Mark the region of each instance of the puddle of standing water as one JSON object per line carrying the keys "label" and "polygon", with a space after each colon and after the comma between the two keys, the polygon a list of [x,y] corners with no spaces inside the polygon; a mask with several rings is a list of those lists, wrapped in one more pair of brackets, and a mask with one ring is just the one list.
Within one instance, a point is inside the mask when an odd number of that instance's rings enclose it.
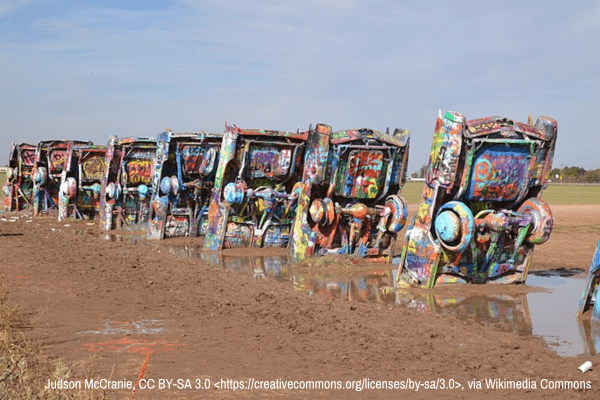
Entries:
{"label": "puddle of standing water", "polygon": [[[304,290],[310,295],[323,295],[334,301],[376,302],[416,309],[423,313],[453,315],[460,319],[473,319],[483,325],[506,331],[511,331],[520,335],[542,336],[548,346],[562,356],[572,356],[583,353],[594,354],[600,351],[600,327],[578,321],[576,315],[578,304],[585,282],[583,271],[564,270],[542,271],[532,271],[527,278],[527,286],[546,289],[527,293],[503,293],[495,288],[494,294],[469,293],[455,290],[451,293],[432,290],[406,292],[390,290],[394,287],[396,269],[385,265],[375,267],[359,262],[351,268],[321,268],[317,269],[292,267],[287,256],[255,255],[246,256],[204,252],[201,245],[167,245],[161,243],[161,247],[177,257],[200,258],[212,265],[252,275],[256,279],[267,277],[291,282],[297,290]],[[103,236],[105,240],[149,244],[142,235],[120,235],[106,232]],[[573,276],[573,272],[580,273]]]}
{"label": "puddle of standing water", "polygon": [[586,348],[586,332],[580,332],[579,321],[576,316],[579,302],[586,282],[584,274],[569,278],[557,276],[549,276],[529,275],[527,279],[527,285],[542,287],[550,290],[546,292],[528,293],[529,309],[534,335],[543,337],[549,347],[556,351],[559,355],[570,356],[585,353],[596,353],[590,349]]}

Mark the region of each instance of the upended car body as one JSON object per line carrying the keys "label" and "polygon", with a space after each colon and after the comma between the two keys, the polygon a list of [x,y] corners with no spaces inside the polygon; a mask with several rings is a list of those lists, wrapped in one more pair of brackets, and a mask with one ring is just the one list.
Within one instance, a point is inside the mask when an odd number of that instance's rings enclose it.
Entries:
{"label": "upended car body", "polygon": [[151,188],[156,156],[156,140],[152,138],[140,137],[119,138],[111,135],[107,147],[107,167],[102,188],[100,207],[100,221],[104,230],[110,230],[135,225],[147,223],[150,209]]}
{"label": "upended car body", "polygon": [[70,148],[73,146],[90,146],[94,144],[90,141],[84,141],[64,139],[65,140],[46,140],[39,142],[36,151],[36,158],[33,169],[33,180],[34,184],[33,197],[33,216],[48,215],[52,210],[57,211],[59,202],[59,194],[62,176],[63,171],[67,168],[69,157]]}
{"label": "upended car body", "polygon": [[5,211],[21,211],[28,208],[31,208],[33,200],[33,168],[35,163],[36,153],[36,145],[25,143],[18,143],[13,142],[10,149],[8,169],[6,175],[7,179],[4,190]]}
{"label": "upended car body", "polygon": [[101,189],[107,165],[106,156],[107,151],[106,146],[89,145],[79,146],[69,143],[65,165],[61,175],[61,180],[59,191],[58,220],[62,220],[69,217],[73,217],[81,219],[92,220],[96,218],[100,210]]}
{"label": "upended car body", "polygon": [[289,132],[255,129],[244,129],[226,125],[218,167],[209,209],[208,224],[204,244],[205,250],[219,250],[223,248],[246,247],[288,247],[290,230],[295,213],[297,194],[295,190],[302,174],[302,161],[309,132]]}
{"label": "upended car body", "polygon": [[155,170],[152,186],[152,198],[148,230],[148,239],[160,239],[171,237],[186,236],[195,237],[203,233],[201,229],[202,221],[207,219],[207,212],[218,162],[222,139],[222,134],[189,133],[174,133],[167,131],[157,137],[157,152]]}
{"label": "upended car body", "polygon": [[312,254],[352,254],[368,258],[372,261],[390,262],[397,234],[404,227],[407,216],[407,206],[401,195],[401,189],[405,181],[409,144],[409,131],[397,128],[392,135],[365,128],[346,130],[332,133],[326,132],[322,125],[317,125],[316,134],[312,136],[304,163],[304,171],[290,248],[291,259],[301,260]]}
{"label": "upended car body", "polygon": [[[582,315],[591,309],[591,321],[596,324],[600,324],[600,299],[598,295],[600,283],[600,243],[599,241],[589,269],[588,275],[582,296],[579,303],[578,313],[578,317],[584,316]],[[596,326],[596,328],[600,328],[600,326]]]}
{"label": "upended car body", "polygon": [[489,117],[468,121],[459,113],[447,112],[443,119],[440,113],[437,120],[425,184],[419,208],[407,231],[399,265],[398,286],[410,285],[430,288],[443,283],[506,283],[525,282],[534,247],[547,241],[552,231],[553,220],[550,208],[540,197],[550,171],[557,134],[557,121],[547,117],[539,117],[534,126],[530,117],[527,124],[500,117]]}

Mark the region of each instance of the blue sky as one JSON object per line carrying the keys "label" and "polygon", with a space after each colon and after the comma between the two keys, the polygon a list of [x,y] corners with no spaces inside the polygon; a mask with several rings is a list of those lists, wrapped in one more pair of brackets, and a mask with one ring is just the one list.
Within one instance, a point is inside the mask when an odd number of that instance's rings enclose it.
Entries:
{"label": "blue sky", "polygon": [[35,142],[50,138],[92,139],[96,144],[105,144],[110,134],[152,136],[170,126],[175,131],[223,132],[225,118],[241,127],[295,131],[323,121],[337,130],[358,127],[378,129],[401,127],[411,130],[410,173],[426,163],[438,110],[462,112],[469,119],[495,114],[526,122],[527,114],[551,116],[559,121],[559,135],[554,162],[555,167],[576,165],[589,169],[600,168],[597,124],[600,101],[600,3],[576,1],[436,1],[341,0],[267,1],[188,0],[72,1],[0,0],[0,164],[6,164],[10,142]]}

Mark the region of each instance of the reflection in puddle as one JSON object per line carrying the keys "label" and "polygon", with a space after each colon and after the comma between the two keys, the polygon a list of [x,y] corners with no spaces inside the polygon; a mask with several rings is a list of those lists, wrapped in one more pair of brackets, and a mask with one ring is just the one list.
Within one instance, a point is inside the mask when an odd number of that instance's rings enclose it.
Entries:
{"label": "reflection in puddle", "polygon": [[[162,242],[160,248],[178,257],[200,258],[211,265],[233,270],[240,273],[251,274],[256,278],[272,277],[278,280],[291,282],[297,290],[304,290],[310,295],[318,294],[326,296],[333,301],[376,302],[413,308],[425,313],[453,315],[460,319],[472,319],[484,325],[519,334],[541,336],[550,348],[565,357],[583,353],[594,354],[600,351],[600,326],[579,322],[576,317],[578,303],[585,281],[581,276],[573,276],[575,270],[531,271],[526,285],[548,289],[542,292],[496,294],[482,294],[447,292],[434,290],[402,291],[392,290],[395,280],[396,268],[385,269],[383,265],[375,267],[361,262],[351,268],[306,268],[292,267],[286,255],[252,255],[244,256],[202,251],[202,245],[168,245]],[[149,244],[142,235],[104,233],[104,240]]]}
{"label": "reflection in puddle", "polygon": [[532,335],[532,322],[530,318],[527,298],[527,294],[495,295],[478,295],[460,296],[455,293],[451,294],[444,294],[420,291],[416,293],[398,292],[398,303],[425,313],[435,313],[443,315],[453,315],[462,320],[472,319],[486,326],[492,326],[498,329],[525,335]]}
{"label": "reflection in puddle", "polygon": [[302,268],[292,268],[285,256],[238,256],[199,252],[200,257],[211,264],[244,273],[250,273],[255,277],[271,276],[279,280],[291,281],[296,288],[314,294],[324,295],[333,301],[377,302],[400,305],[430,314],[453,315],[462,320],[471,319],[486,326],[523,335],[543,336],[548,346],[564,357],[586,352],[593,354],[600,348],[600,328],[581,327],[581,333],[576,316],[578,301],[585,281],[579,277],[569,277],[572,273],[541,272],[530,275],[527,282],[529,286],[544,288],[544,292],[496,294],[450,293],[435,290],[401,291],[390,290],[394,286],[396,269],[369,269],[367,265],[358,265],[358,270],[341,271],[313,270]]}
{"label": "reflection in puddle", "polygon": [[544,337],[549,346],[563,356],[570,356],[586,352],[582,342],[586,340],[580,334],[576,315],[579,301],[585,282],[583,276],[571,278],[565,278],[557,276],[544,277],[542,276],[530,275],[527,280],[527,285],[543,287],[550,290],[546,292],[528,293],[530,314],[533,324],[533,334]]}
{"label": "reflection in puddle", "polygon": [[583,343],[585,353],[592,354],[596,354],[600,353],[600,324],[596,323],[592,323],[588,320],[584,321],[582,320],[578,320],[580,333]]}

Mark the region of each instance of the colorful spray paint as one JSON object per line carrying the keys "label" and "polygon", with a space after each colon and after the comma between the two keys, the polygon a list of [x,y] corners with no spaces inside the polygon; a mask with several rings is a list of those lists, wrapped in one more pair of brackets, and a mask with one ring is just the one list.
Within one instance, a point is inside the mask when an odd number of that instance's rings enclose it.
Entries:
{"label": "colorful spray paint", "polygon": [[35,162],[37,146],[23,142],[18,144],[13,142],[10,149],[6,183],[3,189],[5,202],[4,207],[6,211],[21,211],[31,207],[33,200],[33,169]]}
{"label": "colorful spray paint", "polygon": [[591,310],[591,318],[592,323],[597,324],[596,328],[600,330],[600,299],[598,295],[600,283],[600,243],[599,241],[588,272],[588,275],[583,293],[579,304],[578,313],[578,317],[582,317],[587,312]]}
{"label": "colorful spray paint", "polygon": [[298,183],[301,179],[301,165],[309,132],[288,132],[254,129],[241,129],[227,124],[222,142],[220,158],[215,177],[215,182],[208,213],[208,226],[203,247],[208,250],[219,250],[223,248],[244,247],[287,247],[293,219],[295,215]]}
{"label": "colorful spray paint", "polygon": [[62,220],[69,217],[90,220],[94,219],[99,215],[101,191],[102,184],[107,165],[106,156],[106,146],[96,146],[92,145],[78,146],[70,144],[67,150],[68,157],[66,165],[61,174],[61,180],[59,191],[58,220]]}
{"label": "colorful spray paint", "polygon": [[204,233],[202,226],[206,227],[208,223],[208,206],[217,168],[222,139],[222,134],[188,133],[174,133],[167,131],[157,136],[157,152],[152,183],[152,197],[148,231],[148,239],[162,239],[168,237],[188,236],[195,237]]}
{"label": "colorful spray paint", "polygon": [[91,146],[94,144],[90,141],[66,140],[46,140],[39,143],[36,150],[36,157],[33,169],[33,216],[43,215],[47,216],[51,212],[57,212],[59,203],[59,195],[61,182],[63,175],[63,171],[68,169],[71,161],[70,150],[73,146]]}
{"label": "colorful spray paint", "polygon": [[523,123],[499,117],[490,117],[467,121],[463,115],[453,112],[449,112],[437,119],[425,184],[419,208],[407,231],[399,266],[398,286],[417,286],[430,288],[436,285],[450,283],[504,283],[525,282],[534,247],[548,240],[553,227],[553,218],[549,207],[540,197],[547,183],[547,177],[551,167],[557,132],[557,121],[547,117],[539,117],[536,123]]}
{"label": "colorful spray paint", "polygon": [[147,223],[150,211],[150,201],[152,194],[152,186],[157,148],[155,139],[142,137],[119,138],[111,135],[107,146],[106,157],[106,167],[100,197],[100,225],[106,230]]}
{"label": "colorful spray paint", "polygon": [[409,131],[397,128],[392,135],[365,128],[330,133],[332,128],[318,124],[309,142],[309,150],[306,154],[298,208],[294,225],[290,249],[291,258],[299,261],[312,254],[351,254],[369,258],[378,262],[390,262],[397,234],[403,227],[408,214],[406,204],[401,195],[401,190],[406,178],[409,143]]}

